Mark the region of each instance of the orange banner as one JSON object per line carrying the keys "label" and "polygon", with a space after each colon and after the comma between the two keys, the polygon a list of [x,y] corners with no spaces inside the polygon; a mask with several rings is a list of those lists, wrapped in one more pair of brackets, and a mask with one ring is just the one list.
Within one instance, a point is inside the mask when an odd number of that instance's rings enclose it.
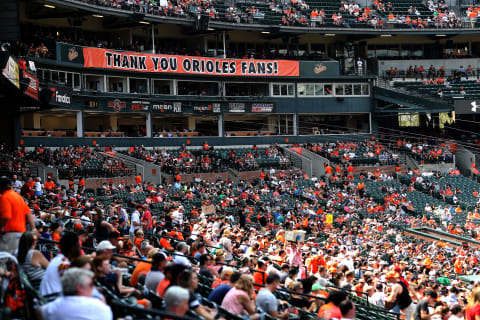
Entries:
{"label": "orange banner", "polygon": [[195,74],[223,76],[261,76],[284,77],[295,77],[299,76],[299,61],[277,60],[230,59],[223,59],[200,57],[169,55],[159,55],[130,52],[121,52],[98,48],[83,48],[84,63],[84,67],[89,68],[97,68],[144,72]]}

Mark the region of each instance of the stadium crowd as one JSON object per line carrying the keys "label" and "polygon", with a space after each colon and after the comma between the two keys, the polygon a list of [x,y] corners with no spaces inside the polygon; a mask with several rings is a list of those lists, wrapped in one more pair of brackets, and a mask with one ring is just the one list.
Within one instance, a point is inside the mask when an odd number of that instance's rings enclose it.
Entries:
{"label": "stadium crowd", "polygon": [[[389,27],[401,26],[405,25],[413,29],[428,28],[462,28],[461,18],[442,1],[436,2],[430,0],[425,5],[426,12],[431,12],[431,16],[425,16],[415,6],[411,6],[405,14],[395,14],[395,6],[390,2],[374,1],[371,7],[361,8],[357,1],[348,1],[342,2],[338,12],[334,12],[332,17],[325,15],[325,10],[332,10],[332,8],[310,8],[308,2],[303,0],[260,2],[258,8],[248,3],[226,5],[213,0],[193,1],[160,0],[162,1],[148,0],[143,1],[125,0],[106,1],[102,0],[82,0],[87,3],[146,14],[183,18],[195,18],[201,15],[206,16],[210,19],[238,23],[263,23],[264,19],[273,18],[272,23],[290,26],[322,26],[326,25],[350,27],[354,24],[360,23],[377,28],[382,28],[385,24]],[[469,18],[474,27],[478,12],[477,8],[470,7],[464,16]],[[274,17],[269,17],[269,10]]]}
{"label": "stadium crowd", "polygon": [[[121,300],[127,306],[142,306],[143,310],[161,309],[176,315],[200,316],[206,319],[226,319],[237,316],[254,319],[261,317],[288,319],[308,315],[325,319],[353,319],[364,303],[380,317],[388,309],[406,318],[473,319],[480,314],[480,289],[477,282],[461,282],[456,276],[478,274],[479,251],[476,247],[455,246],[443,240],[428,242],[399,231],[404,227],[429,226],[462,235],[472,235],[472,219],[453,228],[439,219],[443,217],[437,204],[430,210],[415,208],[409,199],[410,186],[388,187],[399,178],[397,173],[353,174],[346,163],[340,169],[327,171],[325,177],[309,178],[299,169],[261,172],[257,180],[235,182],[220,178],[214,183],[201,181],[154,185],[138,176],[132,185],[111,186],[111,193],[126,191],[126,198],[89,196],[80,180],[72,186],[61,186],[54,180],[52,190],[35,191],[26,203],[16,191],[30,180],[0,178],[0,215],[4,232],[1,237],[0,250],[15,253],[32,291],[54,300],[40,306],[38,313],[44,319],[84,318],[93,319],[112,319],[116,301]],[[380,144],[373,142],[337,142],[337,147],[378,148]],[[76,153],[95,157],[98,150],[86,148],[75,148]],[[142,157],[155,155],[138,146],[129,150]],[[4,268],[2,274],[14,283],[14,271]],[[23,308],[6,298],[13,312],[20,312]],[[373,198],[371,194],[381,192],[382,201]],[[478,215],[479,203],[468,214]],[[464,211],[453,210],[453,215],[467,215]],[[273,153],[278,147],[266,148]],[[185,147],[178,151],[188,153]]]}

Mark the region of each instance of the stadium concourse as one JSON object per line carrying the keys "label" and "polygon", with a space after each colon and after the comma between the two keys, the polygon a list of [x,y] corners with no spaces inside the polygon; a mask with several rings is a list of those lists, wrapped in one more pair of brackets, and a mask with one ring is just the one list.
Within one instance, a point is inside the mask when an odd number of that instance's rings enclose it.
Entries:
{"label": "stadium concourse", "polygon": [[[454,167],[444,175],[408,169],[396,160],[401,149],[427,156],[430,162],[443,163],[445,159],[436,156],[449,150],[444,144],[428,145],[420,141],[400,141],[387,146],[372,139],[286,146],[249,147],[250,152],[237,152],[237,160],[260,152],[276,159],[287,150],[307,149],[330,158],[323,176],[312,178],[296,167],[255,171],[255,179],[234,182],[217,176],[212,182],[199,179],[190,182],[183,181],[184,172],[180,169],[171,183],[152,184],[139,174],[135,176],[122,175],[120,183],[114,183],[115,173],[108,171],[102,187],[96,190],[89,188],[89,174],[71,176],[65,186],[50,176],[46,182],[22,169],[35,161],[46,161],[45,154],[55,155],[48,164],[55,166],[66,164],[79,167],[84,161],[101,158],[102,148],[73,147],[67,152],[42,147],[33,151],[18,148],[8,153],[6,147],[2,166],[0,212],[3,229],[1,238],[2,278],[4,282],[2,317],[31,319],[185,319],[297,319],[476,319],[480,312],[479,248],[478,241],[480,212],[479,183],[461,175]],[[363,157],[379,161],[381,155],[388,165],[353,164],[354,159]],[[133,145],[130,152],[147,157],[157,154]],[[188,158],[193,151],[182,146],[179,157]],[[177,150],[164,151],[158,155],[166,159]],[[443,231],[442,236],[431,235]]]}

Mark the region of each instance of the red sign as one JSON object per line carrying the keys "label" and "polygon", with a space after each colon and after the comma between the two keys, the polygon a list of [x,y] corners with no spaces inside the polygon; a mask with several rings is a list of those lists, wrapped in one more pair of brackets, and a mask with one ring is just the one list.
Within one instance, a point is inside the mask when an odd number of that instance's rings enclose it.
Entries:
{"label": "red sign", "polygon": [[117,99],[116,99],[112,101],[108,101],[107,105],[109,106],[107,107],[113,108],[114,111],[119,112],[123,109],[126,108],[126,102],[122,102],[121,100]]}
{"label": "red sign", "polygon": [[83,48],[84,62],[84,67],[89,68],[97,68],[144,72],[172,73],[187,74],[197,74],[223,76],[257,76],[280,77],[295,77],[299,76],[299,61],[277,60],[230,59],[220,59],[214,58],[168,55],[159,55],[129,52],[120,52],[99,48]]}
{"label": "red sign", "polygon": [[25,91],[25,94],[37,100],[39,99],[39,83],[38,79],[34,76],[25,71],[23,71],[23,77],[27,79],[30,79],[29,85]]}

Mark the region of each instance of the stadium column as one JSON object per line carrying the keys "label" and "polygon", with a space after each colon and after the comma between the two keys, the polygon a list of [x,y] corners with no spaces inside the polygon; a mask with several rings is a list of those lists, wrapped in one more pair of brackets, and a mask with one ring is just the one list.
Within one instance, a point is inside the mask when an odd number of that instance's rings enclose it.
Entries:
{"label": "stadium column", "polygon": [[76,111],[76,123],[77,137],[83,137],[84,133],[83,127],[84,121],[83,115],[83,111]]}
{"label": "stadium column", "polygon": [[147,113],[146,116],[146,137],[151,138],[152,136],[152,115],[151,113]]}
{"label": "stadium column", "polygon": [[298,113],[295,113],[293,116],[293,135],[296,136],[298,135],[298,130],[297,126],[298,120]]}
{"label": "stadium column", "polygon": [[218,133],[219,137],[223,137],[224,135],[223,128],[224,130],[223,115],[224,114],[220,114],[219,116],[218,114]]}

